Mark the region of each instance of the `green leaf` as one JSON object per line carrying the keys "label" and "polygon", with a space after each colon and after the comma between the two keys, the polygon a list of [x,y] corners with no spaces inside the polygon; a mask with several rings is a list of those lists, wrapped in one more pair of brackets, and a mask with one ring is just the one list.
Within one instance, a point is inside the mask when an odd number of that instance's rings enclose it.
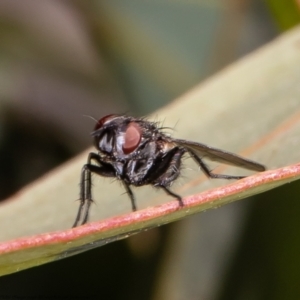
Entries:
{"label": "green leaf", "polygon": [[[77,209],[78,185],[81,166],[85,163],[88,151],[21,190],[18,194],[1,204],[0,215],[1,228],[6,228],[0,232],[1,241],[17,239],[0,244],[0,274],[6,274],[72,255],[130,235],[146,229],[164,224],[207,209],[216,207],[275,187],[299,179],[299,164],[260,174],[214,189],[218,185],[224,185],[224,181],[206,179],[200,171],[189,172],[189,179],[179,188],[171,187],[181,195],[194,195],[185,198],[186,207],[178,209],[178,203],[162,193],[156,196],[153,188],[143,187],[135,190],[139,211],[130,214],[130,203],[121,187],[115,182],[110,185],[107,179],[94,177],[94,199],[96,204],[92,208],[91,221],[97,221],[75,229],[69,229],[73,222]],[[238,153],[264,164],[270,169],[296,163],[299,159],[300,112],[299,108],[300,80],[300,72],[299,29],[297,28],[221,72],[192,90],[156,114],[154,119],[164,120],[164,126],[174,126],[177,122],[175,136],[197,141],[226,150]],[[233,170],[223,168],[213,169],[217,172],[236,174]],[[245,174],[240,169],[237,174]]]}
{"label": "green leaf", "polygon": [[258,174],[219,188],[216,188],[184,199],[184,207],[179,207],[176,201],[169,202],[160,206],[152,207],[139,211],[92,223],[72,229],[38,235],[27,238],[22,238],[9,242],[0,244],[0,274],[2,275],[18,271],[23,269],[70,256],[101,246],[111,242],[125,238],[142,231],[165,224],[208,209],[217,207],[276,187],[300,178],[300,164],[297,164],[279,169]]}

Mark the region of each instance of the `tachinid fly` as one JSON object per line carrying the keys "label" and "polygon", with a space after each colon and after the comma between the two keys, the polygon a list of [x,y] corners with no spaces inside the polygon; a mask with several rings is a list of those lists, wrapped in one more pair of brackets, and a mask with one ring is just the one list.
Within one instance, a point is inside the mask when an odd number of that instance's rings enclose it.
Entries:
{"label": "tachinid fly", "polygon": [[144,119],[121,115],[112,114],[104,117],[98,121],[92,134],[98,153],[90,153],[87,162],[83,167],[81,172],[80,191],[80,206],[73,227],[78,226],[80,219],[82,225],[86,223],[88,219],[89,209],[92,202],[91,181],[91,174],[93,173],[101,176],[116,178],[122,182],[126,191],[130,198],[132,206],[132,211],[136,211],[136,205],[134,196],[130,186],[134,186],[151,185],[155,187],[163,189],[167,194],[177,199],[180,206],[184,205],[181,197],[170,190],[169,188],[172,183],[180,174],[181,163],[183,155],[187,153],[199,166],[206,175],[211,178],[234,179],[241,179],[245,176],[237,176],[218,174],[211,172],[204,162],[203,158],[237,166],[256,171],[264,171],[265,167],[260,164],[226,151],[221,150],[199,143],[173,138],[163,133],[161,129],[157,124]]}

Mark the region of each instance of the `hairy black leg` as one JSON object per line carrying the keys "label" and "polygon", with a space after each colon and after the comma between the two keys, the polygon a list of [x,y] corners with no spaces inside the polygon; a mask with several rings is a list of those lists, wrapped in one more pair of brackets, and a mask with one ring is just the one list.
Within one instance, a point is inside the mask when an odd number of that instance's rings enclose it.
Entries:
{"label": "hairy black leg", "polygon": [[128,195],[131,201],[132,207],[132,211],[136,211],[137,210],[135,200],[134,194],[133,194],[132,190],[131,190],[129,185],[124,181],[122,181],[125,188],[126,192]]}
{"label": "hairy black leg", "polygon": [[86,167],[88,165],[84,165],[82,168],[81,172],[80,185],[80,199],[79,197],[80,203],[79,208],[73,226],[72,226],[73,228],[77,226],[81,216],[84,206],[86,200],[85,196],[86,192],[85,193],[86,185],[86,172],[88,171]]}
{"label": "hairy black leg", "polygon": [[182,148],[177,148],[177,147],[173,149],[163,158],[161,165],[164,167],[159,170],[159,177],[154,180],[153,186],[161,188],[169,195],[177,199],[181,207],[184,206],[181,196],[178,195],[171,191],[168,187],[170,184],[172,182],[177,178],[180,173],[181,161],[181,159],[186,150]]}
{"label": "hairy black leg", "polygon": [[182,155],[187,151],[181,148],[175,147],[165,154],[163,157],[156,159],[144,180],[147,184],[151,184],[155,186],[168,186],[178,177],[180,173],[181,159]]}
{"label": "hairy black leg", "polygon": [[245,176],[239,176],[220,174],[216,174],[210,171],[208,167],[206,165],[202,160],[201,158],[197,156],[194,152],[188,149],[188,152],[194,160],[200,167],[205,174],[210,178],[227,179],[241,179],[247,177]]}
{"label": "hairy black leg", "polygon": [[[74,222],[73,227],[78,226],[80,220],[83,213],[83,218],[81,224],[82,225],[86,223],[88,219],[89,209],[92,202],[93,202],[92,197],[91,189],[92,183],[91,178],[91,174],[94,173],[101,176],[108,177],[115,177],[115,173],[113,167],[110,165],[101,161],[101,157],[94,153],[90,153],[88,159],[88,163],[84,165],[81,172],[80,187],[80,203],[77,215]],[[92,160],[96,161],[100,166],[95,165],[91,164]]]}
{"label": "hairy black leg", "polygon": [[184,205],[183,201],[182,200],[181,196],[180,196],[177,194],[176,194],[166,187],[167,186],[160,185],[158,187],[162,188],[167,194],[177,199],[179,203],[179,204],[182,208]]}

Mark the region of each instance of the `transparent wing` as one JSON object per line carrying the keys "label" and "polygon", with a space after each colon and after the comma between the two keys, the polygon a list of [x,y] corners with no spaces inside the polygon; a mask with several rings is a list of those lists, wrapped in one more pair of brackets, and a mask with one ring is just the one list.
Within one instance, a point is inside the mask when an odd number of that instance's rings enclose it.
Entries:
{"label": "transparent wing", "polygon": [[174,143],[185,148],[188,152],[192,152],[195,155],[200,156],[200,158],[207,158],[211,160],[240,167],[251,170],[258,171],[265,171],[265,167],[258,163],[235,154],[222,150],[208,146],[207,145],[195,142],[178,139],[173,139]]}

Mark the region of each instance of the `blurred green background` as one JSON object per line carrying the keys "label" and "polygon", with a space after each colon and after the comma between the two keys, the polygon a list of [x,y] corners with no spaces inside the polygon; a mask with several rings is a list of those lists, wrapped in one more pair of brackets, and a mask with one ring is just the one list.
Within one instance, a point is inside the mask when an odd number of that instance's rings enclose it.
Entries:
{"label": "blurred green background", "polygon": [[[3,200],[23,186],[91,145],[89,133],[94,125],[94,120],[110,113],[127,113],[139,116],[148,114],[161,107],[213,74],[297,24],[300,19],[300,1],[259,0],[149,1],[127,0],[95,1],[39,0],[0,0],[0,175],[1,181],[0,196]],[[293,224],[280,200],[287,195],[296,212],[300,212],[298,183],[291,186],[276,190],[266,200],[244,201],[222,208],[229,213],[224,217],[219,210],[189,218],[195,231],[203,225],[203,219],[219,220],[230,229],[224,236],[217,235],[216,239],[223,239],[222,243],[210,239],[211,233],[191,248],[199,252],[199,262],[182,263],[190,254],[182,250],[185,244],[194,244],[187,234],[181,241],[176,240],[188,225],[186,221],[163,227],[67,259],[0,278],[0,298],[6,295],[67,297],[71,295],[87,299],[300,299],[300,260],[296,259],[300,245],[300,240],[294,228],[300,228],[300,224]],[[283,240],[294,250],[293,255],[285,249]],[[278,218],[282,218],[285,227],[276,227]],[[276,209],[269,211],[270,200]],[[199,269],[204,270],[206,274],[199,276]],[[235,225],[231,224],[231,218],[237,218]],[[182,270],[180,277],[173,276]]]}

